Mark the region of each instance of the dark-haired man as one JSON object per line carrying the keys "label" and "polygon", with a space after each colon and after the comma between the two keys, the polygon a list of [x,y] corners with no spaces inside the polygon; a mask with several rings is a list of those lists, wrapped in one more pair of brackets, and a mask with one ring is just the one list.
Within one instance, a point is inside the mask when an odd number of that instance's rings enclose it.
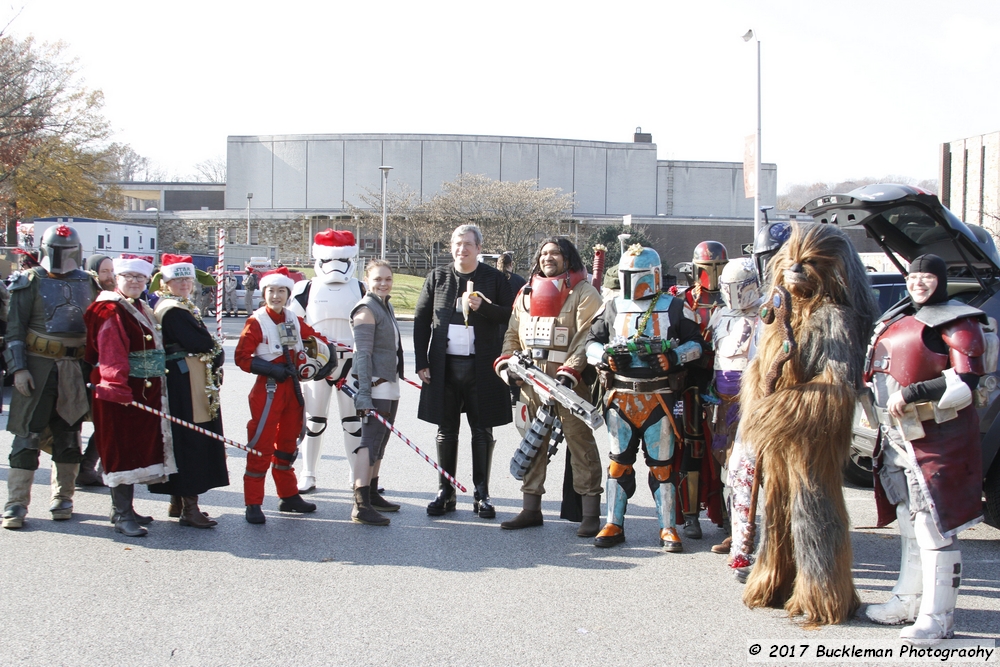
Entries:
{"label": "dark-haired man", "polygon": [[[576,391],[580,397],[590,401],[590,392],[582,377],[587,364],[584,346],[591,323],[602,305],[601,295],[587,280],[587,273],[576,247],[565,238],[551,237],[543,241],[535,255],[528,285],[515,300],[513,312],[503,345],[503,355],[508,356],[517,351],[528,351],[543,372]],[[555,405],[556,412],[561,422],[571,460],[574,490],[582,496],[583,521],[577,534],[583,537],[594,537],[600,529],[601,459],[592,431],[587,425],[560,405]],[[543,494],[548,460],[544,443],[525,473],[522,486],[523,509],[514,519],[501,523],[502,529],[513,530],[542,525],[541,498]],[[541,404],[534,391],[526,386],[521,389],[534,416]],[[502,373],[507,365],[501,356],[496,365],[497,372]]]}

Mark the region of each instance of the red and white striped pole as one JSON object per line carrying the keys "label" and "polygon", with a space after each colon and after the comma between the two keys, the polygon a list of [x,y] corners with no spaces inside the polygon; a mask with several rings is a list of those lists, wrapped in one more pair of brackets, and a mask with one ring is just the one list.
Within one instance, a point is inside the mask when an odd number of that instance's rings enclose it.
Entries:
{"label": "red and white striped pole", "polygon": [[[451,474],[446,471],[436,462],[426,454],[392,424],[377,412],[372,412],[371,415],[373,416],[394,434],[409,446],[450,483],[461,492],[466,493],[467,489],[454,478]],[[352,398],[357,394],[354,388],[342,381],[336,385],[339,389]]]}
{"label": "red and white striped pole", "polygon": [[[263,456],[261,452],[192,423],[182,420],[167,413],[135,401],[131,401],[129,405],[165,419],[220,441],[230,446],[240,449],[258,456]],[[88,383],[88,388],[93,389],[93,385]]]}
{"label": "red and white striped pole", "polygon": [[225,273],[226,269],[225,260],[225,253],[226,231],[224,228],[219,228],[217,245],[218,253],[218,258],[216,268],[217,287],[216,300],[217,339],[223,340],[224,336],[222,326],[224,299],[225,283]]}

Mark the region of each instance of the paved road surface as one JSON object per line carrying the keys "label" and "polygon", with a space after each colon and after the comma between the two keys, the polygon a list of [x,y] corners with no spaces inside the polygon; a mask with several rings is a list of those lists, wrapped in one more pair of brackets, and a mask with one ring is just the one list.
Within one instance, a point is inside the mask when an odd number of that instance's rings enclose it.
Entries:
{"label": "paved road surface", "polygon": [[[48,517],[48,458],[37,473],[28,523],[22,531],[0,531],[0,577],[4,614],[0,632],[0,665],[664,665],[745,664],[750,641],[786,640],[842,643],[894,640],[899,629],[875,626],[859,618],[841,626],[806,632],[776,610],[747,610],[740,601],[742,588],[710,548],[723,535],[704,520],[705,540],[685,542],[684,554],[663,554],[657,546],[657,526],[651,497],[640,484],[626,523],[627,542],[621,548],[598,550],[575,534],[576,525],[558,519],[563,457],[555,460],[543,527],[515,532],[501,531],[498,524],[519,509],[520,491],[506,468],[519,439],[512,425],[498,430],[492,491],[499,515],[495,521],[478,520],[471,512],[471,496],[461,496],[458,511],[442,519],[430,519],[423,510],[436,490],[434,471],[399,440],[391,440],[381,474],[388,497],[404,505],[387,529],[351,524],[346,465],[339,436],[329,435],[321,464],[316,514],[305,517],[280,515],[270,479],[265,504],[266,526],[251,526],[244,521],[241,487],[244,455],[230,449],[230,486],[204,494],[201,505],[221,522],[215,530],[186,529],[166,517],[166,500],[137,487],[137,510],[157,517],[147,538],[131,539],[115,534],[107,520],[109,500],[107,489],[78,491],[74,520],[54,524]],[[980,525],[961,536],[966,570],[956,621],[959,636],[1000,639],[1000,531]],[[845,489],[852,519],[856,581],[864,604],[884,600],[899,567],[896,530],[876,530],[870,490]],[[229,342],[223,402],[228,435],[244,442],[250,377],[231,365],[233,342]],[[405,386],[397,424],[422,447],[433,453],[434,428],[415,419],[417,391]],[[6,480],[11,435],[0,433],[0,480]],[[468,448],[460,453],[458,480],[472,486]],[[409,324],[404,324],[407,374],[414,375]],[[237,335],[241,322],[227,319],[226,331]]]}

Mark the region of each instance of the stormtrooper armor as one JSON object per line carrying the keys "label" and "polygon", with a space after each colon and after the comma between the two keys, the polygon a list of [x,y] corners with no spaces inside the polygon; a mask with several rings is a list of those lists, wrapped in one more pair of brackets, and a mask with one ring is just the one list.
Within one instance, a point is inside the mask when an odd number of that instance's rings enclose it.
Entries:
{"label": "stormtrooper armor", "polygon": [[302,464],[298,474],[300,492],[305,493],[315,489],[317,465],[320,457],[324,432],[327,428],[330,398],[335,393],[342,428],[345,451],[349,463],[352,488],[357,448],[360,444],[361,423],[351,398],[344,393],[336,390],[335,383],[346,377],[349,383],[354,340],[350,324],[350,312],[365,293],[362,283],[354,277],[357,266],[357,245],[351,232],[328,229],[316,235],[312,249],[316,275],[312,280],[297,283],[288,307],[330,341],[330,353],[338,362],[332,377],[302,384],[307,418],[305,436],[302,442]]}

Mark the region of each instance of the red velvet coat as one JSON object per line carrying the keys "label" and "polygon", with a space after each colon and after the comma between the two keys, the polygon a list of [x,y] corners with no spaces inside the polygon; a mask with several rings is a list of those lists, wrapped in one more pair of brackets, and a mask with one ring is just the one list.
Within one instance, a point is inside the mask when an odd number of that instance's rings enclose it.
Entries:
{"label": "red velvet coat", "polygon": [[169,426],[166,420],[127,404],[135,401],[159,410],[166,404],[166,388],[162,377],[129,377],[129,352],[163,348],[162,340],[151,309],[140,299],[130,303],[117,292],[103,292],[84,314],[87,327],[86,362],[97,365],[90,374],[94,388],[93,414],[96,440],[105,471],[105,480],[110,485],[158,482],[167,475],[177,472]]}

